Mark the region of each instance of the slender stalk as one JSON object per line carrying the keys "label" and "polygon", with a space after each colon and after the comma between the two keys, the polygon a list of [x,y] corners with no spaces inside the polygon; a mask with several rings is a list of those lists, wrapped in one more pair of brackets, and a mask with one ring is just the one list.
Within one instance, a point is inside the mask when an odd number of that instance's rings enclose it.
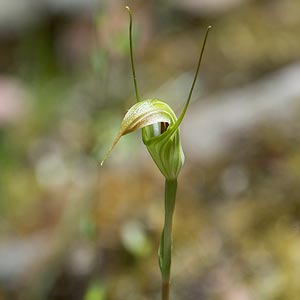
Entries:
{"label": "slender stalk", "polygon": [[166,178],[165,183],[165,219],[164,224],[159,251],[159,262],[162,278],[162,300],[169,300],[170,280],[170,275],[172,255],[172,230],[173,216],[175,205],[176,194],[177,188],[177,179],[170,180]]}
{"label": "slender stalk", "polygon": [[132,14],[130,9],[129,6],[126,6],[126,8],[129,14],[130,19],[129,32],[130,50],[131,65],[132,69],[134,84],[135,91],[136,95],[136,99],[138,103],[140,100],[139,94],[138,91],[136,76],[134,62],[133,53],[133,49],[132,32]]}

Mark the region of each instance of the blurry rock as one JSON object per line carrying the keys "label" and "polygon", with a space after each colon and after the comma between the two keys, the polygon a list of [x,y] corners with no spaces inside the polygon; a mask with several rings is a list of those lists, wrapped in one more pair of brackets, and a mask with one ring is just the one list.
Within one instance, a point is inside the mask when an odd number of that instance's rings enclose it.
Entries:
{"label": "blurry rock", "polygon": [[300,64],[296,63],[287,67],[253,83],[240,88],[226,91],[203,99],[191,107],[182,125],[182,138],[186,150],[193,159],[207,160],[211,160],[229,150],[235,139],[262,122],[269,122],[269,124],[280,122],[284,123],[287,119],[291,118],[299,111],[300,103],[300,87],[299,83],[300,73]]}
{"label": "blurry rock", "polygon": [[7,287],[14,288],[24,277],[28,276],[28,273],[36,263],[38,261],[40,261],[46,257],[50,254],[48,235],[44,233],[39,233],[30,237],[12,237],[0,240],[0,287],[3,283]]}
{"label": "blurry rock", "polygon": [[91,273],[93,267],[96,263],[96,259],[99,259],[96,254],[95,247],[86,243],[81,243],[76,247],[72,248],[72,250],[68,258],[68,267],[70,271],[72,274],[76,274],[78,276],[83,276]]}
{"label": "blurry rock", "polygon": [[24,87],[17,81],[13,79],[5,77],[0,77],[0,127],[5,124],[18,122],[24,114],[28,108],[28,102],[25,100],[28,96],[26,91]]}
{"label": "blurry rock", "polygon": [[61,13],[62,12],[70,13],[74,12],[77,13],[82,11],[83,10],[91,10],[95,8],[99,3],[99,1],[97,0],[42,0],[44,1],[38,0],[40,2],[44,2],[45,5],[49,7],[52,12],[56,11]]}
{"label": "blurry rock", "polygon": [[0,0],[0,33],[4,33],[19,30],[24,30],[24,26],[29,26],[34,23],[44,18],[49,14],[76,14],[81,13],[85,10],[90,11],[96,7],[99,1],[95,0],[21,0]]}
{"label": "blurry rock", "polygon": [[35,20],[39,17],[38,10],[38,2],[34,0],[21,0],[23,1],[15,0],[0,0],[0,31],[1,33],[5,32],[9,32],[18,28],[20,29],[27,24]]}
{"label": "blurry rock", "polygon": [[238,5],[242,3],[247,2],[247,0],[200,0],[202,1],[196,0],[186,0],[184,1],[176,0],[175,3],[176,6],[194,15],[205,15],[222,13],[233,8]]}
{"label": "blurry rock", "polygon": [[246,168],[240,165],[234,165],[225,169],[225,170],[222,175],[222,188],[224,192],[227,196],[232,197],[239,195],[239,194],[247,189],[249,185],[249,180]]}
{"label": "blurry rock", "polygon": [[64,187],[69,180],[70,175],[70,171],[67,167],[66,164],[60,155],[55,153],[50,153],[42,157],[37,161],[36,166],[36,176],[39,183],[42,187],[47,188],[51,188],[56,189],[60,187]]}

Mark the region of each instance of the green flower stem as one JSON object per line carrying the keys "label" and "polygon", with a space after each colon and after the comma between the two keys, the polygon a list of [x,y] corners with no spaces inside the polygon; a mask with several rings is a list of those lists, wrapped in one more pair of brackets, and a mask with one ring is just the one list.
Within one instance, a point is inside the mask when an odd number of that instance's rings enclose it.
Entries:
{"label": "green flower stem", "polygon": [[177,179],[165,179],[165,220],[161,240],[159,251],[159,262],[162,278],[162,300],[169,300],[170,276],[171,265],[172,253],[172,230],[173,216],[175,205],[176,194],[177,188]]}

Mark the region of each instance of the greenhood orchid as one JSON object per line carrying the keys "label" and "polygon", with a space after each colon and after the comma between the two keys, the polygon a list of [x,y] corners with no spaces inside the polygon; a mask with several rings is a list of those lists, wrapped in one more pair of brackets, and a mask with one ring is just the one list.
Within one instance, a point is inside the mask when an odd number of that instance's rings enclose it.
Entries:
{"label": "greenhood orchid", "polygon": [[177,178],[184,163],[184,153],[181,145],[179,127],[184,117],[191,99],[192,94],[197,78],[205,47],[210,26],[207,28],[204,39],[193,82],[185,105],[181,114],[178,119],[174,112],[168,104],[161,100],[155,99],[140,100],[137,85],[133,56],[132,43],[132,15],[129,7],[126,7],[129,13],[130,20],[129,33],[131,63],[137,103],[132,106],[126,114],[121,124],[121,127],[111,147],[100,164],[102,165],[122,136],[132,132],[138,129],[142,129],[142,139],[150,154],[160,171],[166,180],[165,191],[165,222],[159,249],[159,261],[162,277],[162,299],[165,300],[169,299],[170,270],[171,264],[172,232],[172,219],[174,210],[177,186]]}

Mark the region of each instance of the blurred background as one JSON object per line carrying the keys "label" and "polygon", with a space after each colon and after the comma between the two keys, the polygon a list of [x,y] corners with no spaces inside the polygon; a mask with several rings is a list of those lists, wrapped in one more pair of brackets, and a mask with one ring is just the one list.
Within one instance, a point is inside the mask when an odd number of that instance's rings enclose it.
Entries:
{"label": "blurred background", "polygon": [[179,115],[188,95],[206,26],[213,25],[192,102],[180,129],[187,162],[180,175],[174,223],[174,250],[172,272],[172,300],[272,300],[298,300],[300,293],[300,123],[300,6],[298,0],[175,0],[163,1],[113,0],[0,0],[0,300],[80,299],[89,300],[160,299],[160,275],[157,260],[157,252],[163,221],[164,180],[147,153],[138,132],[124,137],[101,169],[99,163],[114,139],[126,110],[135,102],[128,46],[128,14],[124,7],[130,4],[134,17],[134,48],[139,88],[142,100],[151,97],[166,100]]}

